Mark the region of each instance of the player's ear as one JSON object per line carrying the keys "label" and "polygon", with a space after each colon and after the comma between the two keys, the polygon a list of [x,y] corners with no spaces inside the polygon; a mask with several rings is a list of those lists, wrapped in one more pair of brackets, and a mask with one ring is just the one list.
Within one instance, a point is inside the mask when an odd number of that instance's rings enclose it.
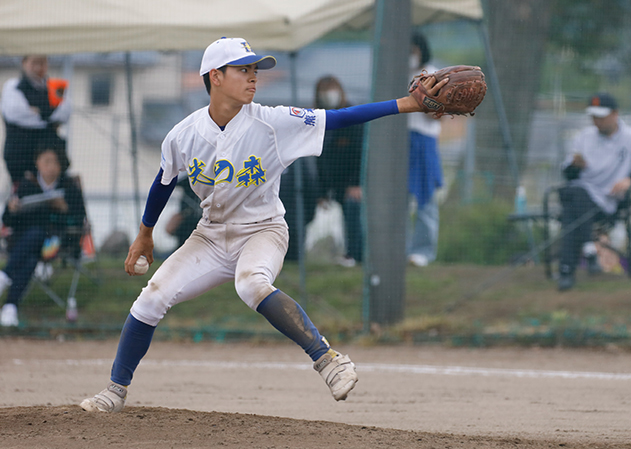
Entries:
{"label": "player's ear", "polygon": [[210,81],[213,85],[220,86],[223,75],[222,71],[221,71],[217,69],[212,69],[209,74],[210,80]]}

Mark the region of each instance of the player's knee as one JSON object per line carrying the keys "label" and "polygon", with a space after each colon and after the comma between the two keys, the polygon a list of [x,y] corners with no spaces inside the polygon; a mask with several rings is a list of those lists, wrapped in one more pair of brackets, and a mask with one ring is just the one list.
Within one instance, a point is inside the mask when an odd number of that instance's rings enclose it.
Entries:
{"label": "player's knee", "polygon": [[133,304],[131,310],[132,315],[138,320],[150,325],[156,326],[170,308],[172,303],[171,298],[168,298],[155,282],[149,281],[148,285],[142,289],[142,292]]}
{"label": "player's knee", "polygon": [[261,301],[275,290],[271,283],[270,279],[262,273],[258,272],[247,271],[238,274],[235,278],[235,288],[238,295],[248,306],[254,310],[256,310]]}

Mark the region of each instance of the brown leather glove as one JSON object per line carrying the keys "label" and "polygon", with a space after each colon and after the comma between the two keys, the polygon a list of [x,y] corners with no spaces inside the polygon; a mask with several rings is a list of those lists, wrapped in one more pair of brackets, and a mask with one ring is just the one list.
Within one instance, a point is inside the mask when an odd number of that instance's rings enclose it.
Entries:
{"label": "brown leather glove", "polygon": [[[473,111],[483,100],[487,90],[484,74],[479,67],[459,65],[443,68],[431,74],[425,72],[414,77],[410,84],[409,92],[415,99],[425,113],[433,113],[437,118],[445,114],[454,115],[474,115]],[[437,83],[446,78],[450,80],[434,96],[430,95],[422,84],[423,80],[433,76]]]}

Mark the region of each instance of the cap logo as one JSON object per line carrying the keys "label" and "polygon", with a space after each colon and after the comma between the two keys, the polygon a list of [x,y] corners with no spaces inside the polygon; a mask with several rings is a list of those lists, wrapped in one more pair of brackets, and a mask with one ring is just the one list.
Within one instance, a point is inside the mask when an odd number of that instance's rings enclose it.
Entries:
{"label": "cap logo", "polygon": [[252,49],[250,45],[247,41],[243,41],[245,42],[241,42],[241,44],[244,48],[246,52],[252,52]]}
{"label": "cap logo", "polygon": [[600,106],[600,98],[598,97],[593,97],[591,103],[592,106]]}

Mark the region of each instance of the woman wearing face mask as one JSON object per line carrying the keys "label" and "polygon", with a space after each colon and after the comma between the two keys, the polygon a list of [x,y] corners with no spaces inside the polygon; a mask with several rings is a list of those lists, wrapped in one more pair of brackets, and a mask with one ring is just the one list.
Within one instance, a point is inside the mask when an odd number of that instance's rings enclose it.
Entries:
{"label": "woman wearing face mask", "polygon": [[[362,190],[360,184],[360,175],[363,141],[364,124],[326,131],[324,141],[322,155],[317,159],[319,176],[324,198],[335,200],[342,204],[345,224],[346,254],[337,261],[342,266],[351,267],[362,260],[362,250],[363,232],[360,219],[360,210],[362,198]],[[326,76],[318,80],[315,91],[315,108],[338,109],[350,106],[343,88],[338,79],[332,76]]]}
{"label": "woman wearing face mask", "polygon": [[[409,168],[408,188],[411,199],[410,203],[417,206],[412,208],[411,218],[408,222],[407,243],[407,253],[409,262],[416,266],[425,266],[436,260],[439,224],[439,213],[438,204],[435,197],[435,191],[443,185],[442,169],[438,147],[438,139],[441,129],[440,121],[427,114],[408,115],[408,128],[410,137]],[[410,67],[410,79],[424,70],[431,74],[438,69],[430,64],[431,55],[428,43],[422,34],[415,34],[411,40]]]}

